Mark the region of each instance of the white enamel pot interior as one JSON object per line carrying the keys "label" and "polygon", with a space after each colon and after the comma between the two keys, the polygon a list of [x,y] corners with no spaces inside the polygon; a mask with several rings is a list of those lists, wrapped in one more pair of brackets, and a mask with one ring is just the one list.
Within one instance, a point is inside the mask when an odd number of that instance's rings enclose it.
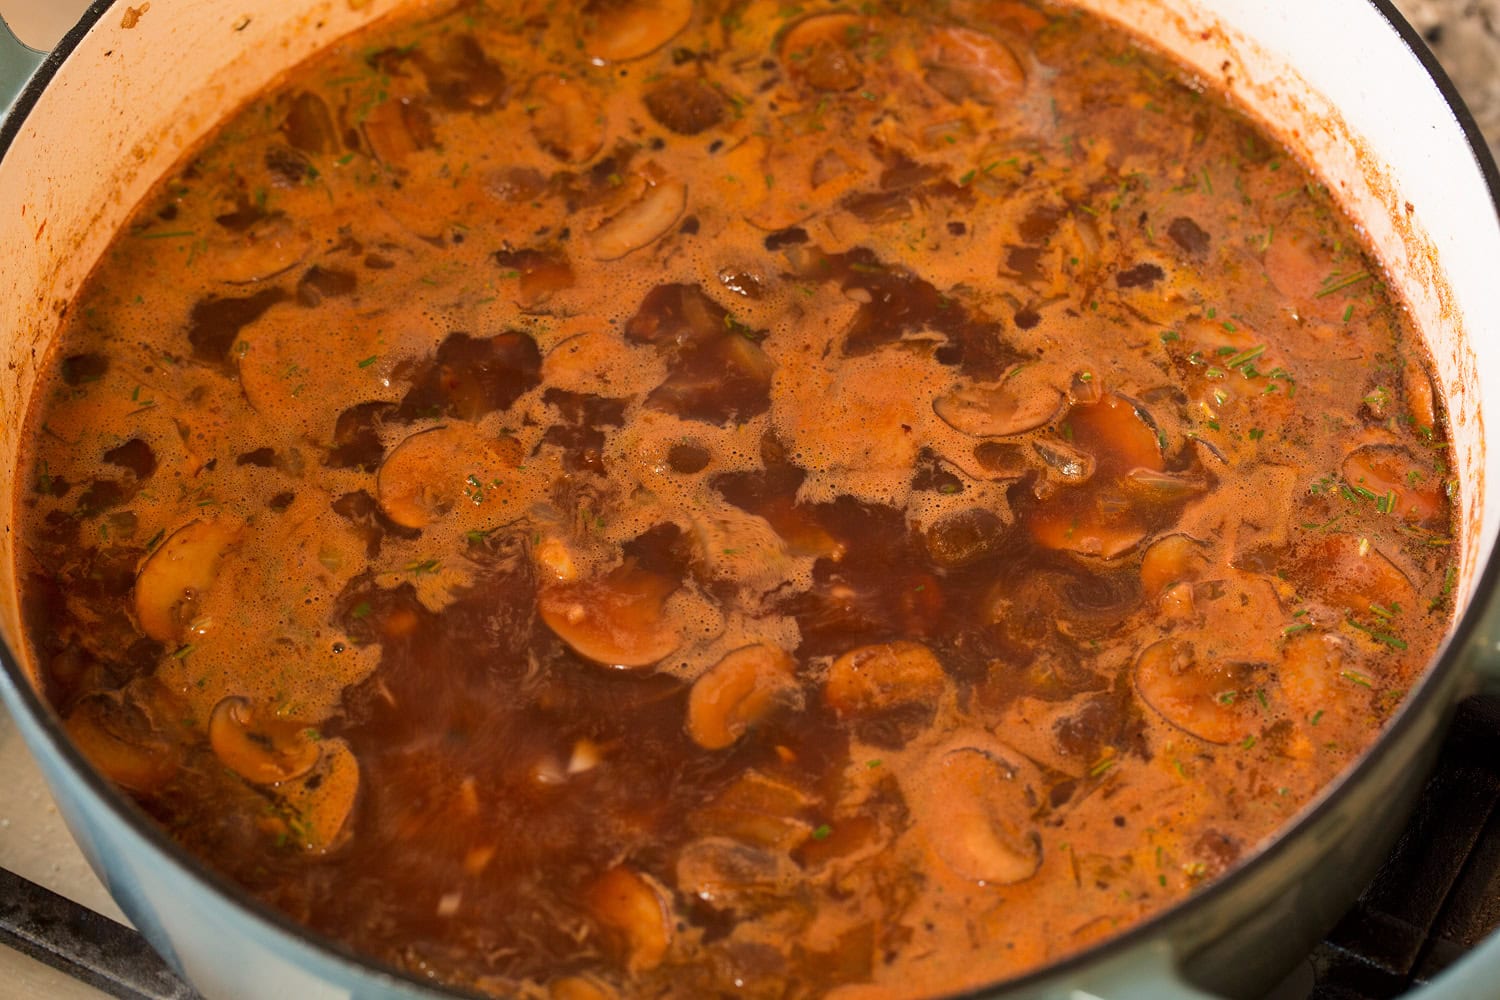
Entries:
{"label": "white enamel pot interior", "polygon": [[[1388,847],[1432,757],[1455,700],[1477,689],[1496,657],[1499,615],[1486,615],[1499,570],[1490,558],[1500,523],[1500,496],[1485,483],[1500,480],[1500,449],[1484,449],[1483,404],[1500,396],[1500,228],[1495,199],[1500,183],[1475,128],[1425,49],[1384,0],[1081,0],[1167,49],[1271,123],[1318,170],[1362,224],[1426,335],[1449,409],[1466,532],[1457,587],[1464,612],[1427,681],[1415,690],[1373,752],[1308,808],[1276,843],[1187,902],[1101,947],[990,993],[1007,996],[1144,998],[1194,995],[1176,972],[1214,991],[1240,996],[1272,981],[1305,942],[1328,928]],[[0,687],[87,857],[133,921],[206,996],[256,998],[410,997],[429,992],[417,981],[384,971],[308,935],[180,853],[137,809],[90,771],[36,695],[20,629],[12,528],[20,422],[59,319],[112,234],[156,178],[225,113],[318,48],[399,5],[396,0],[156,0],[133,11],[99,0],[33,79],[0,129],[0,534]],[[1435,984],[1445,997],[1489,996],[1500,977],[1500,944],[1490,943],[1465,970]]]}

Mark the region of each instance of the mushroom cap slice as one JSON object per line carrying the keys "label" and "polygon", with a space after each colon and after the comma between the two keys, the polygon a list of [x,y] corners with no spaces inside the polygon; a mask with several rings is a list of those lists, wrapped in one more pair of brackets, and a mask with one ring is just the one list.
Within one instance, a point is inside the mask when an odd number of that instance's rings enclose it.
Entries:
{"label": "mushroom cap slice", "polygon": [[660,964],[671,944],[673,922],[665,891],[646,877],[621,864],[606,871],[585,891],[585,904],[595,919],[615,941],[629,972],[650,970]]}
{"label": "mushroom cap slice", "polygon": [[538,600],[540,616],[547,626],[580,656],[605,666],[629,669],[647,667],[670,655],[682,641],[678,628],[665,614],[665,600],[679,585],[666,577],[625,565],[603,577],[544,586]]}
{"label": "mushroom cap slice", "polygon": [[868,32],[868,22],[861,16],[848,13],[831,12],[810,15],[788,27],[780,37],[779,54],[788,75],[807,84],[815,90],[837,92],[853,90],[863,82],[864,72],[859,56],[853,49],[863,42]]}
{"label": "mushroom cap slice", "polygon": [[1384,509],[1406,519],[1435,524],[1447,510],[1441,490],[1442,478],[1435,475],[1408,478],[1413,469],[1421,470],[1421,464],[1409,449],[1401,446],[1376,444],[1354,450],[1344,460],[1341,471],[1344,480],[1352,486],[1364,488],[1378,495],[1377,502]]}
{"label": "mushroom cap slice", "polygon": [[1379,606],[1387,615],[1417,610],[1418,597],[1410,578],[1381,549],[1366,537],[1350,533],[1330,533],[1307,538],[1294,550],[1288,575],[1293,582],[1311,589],[1322,602],[1362,618],[1369,618],[1373,606]]}
{"label": "mushroom cap slice", "polygon": [[150,637],[166,643],[181,638],[192,617],[191,612],[199,596],[214,584],[223,554],[238,538],[243,528],[241,524],[224,520],[195,520],[174,531],[146,558],[136,578],[134,600],[136,616],[143,632]]}
{"label": "mushroom cap slice", "polygon": [[589,57],[597,62],[620,62],[641,58],[657,50],[686,27],[693,16],[693,0],[593,0],[584,7],[582,47]]}
{"label": "mushroom cap slice", "polygon": [[446,425],[411,434],[386,456],[377,472],[376,485],[379,504],[389,518],[404,527],[420,529],[442,518],[462,502],[482,503],[485,492],[498,478],[521,461],[521,445],[512,438],[491,439],[470,425]]}
{"label": "mushroom cap slice", "polygon": [[831,666],[824,689],[824,700],[840,717],[858,716],[911,703],[933,704],[947,689],[947,677],[935,655],[925,646],[907,640],[856,648],[838,657]]}
{"label": "mushroom cap slice", "polygon": [[696,897],[711,907],[722,911],[749,910],[760,897],[774,898],[799,879],[800,873],[787,852],[750,845],[728,837],[710,836],[688,843],[679,853],[675,871],[677,891]]}
{"label": "mushroom cap slice", "polygon": [[1051,422],[1061,411],[1065,399],[1062,392],[1042,379],[1028,374],[1023,370],[993,386],[961,386],[935,399],[932,408],[944,422],[961,433],[975,437],[995,437],[1024,433]]}
{"label": "mushroom cap slice", "polygon": [[698,745],[710,750],[722,749],[735,743],[747,729],[778,706],[795,697],[794,663],[783,650],[767,644],[757,644],[732,651],[697,679],[689,694],[687,731]]}
{"label": "mushroom cap slice", "polygon": [[312,738],[307,723],[279,718],[267,713],[257,712],[248,700],[237,696],[230,696],[221,700],[212,713],[209,725],[209,743],[215,754],[223,764],[253,784],[272,785],[302,777],[318,763],[321,753],[318,743]]}
{"label": "mushroom cap slice", "polygon": [[1026,74],[1018,59],[1008,46],[991,35],[967,28],[949,27],[933,31],[924,54],[929,67],[928,83],[950,100],[975,99],[988,103],[994,103],[1017,94],[1025,86]]}
{"label": "mushroom cap slice", "polygon": [[902,786],[917,827],[924,833],[941,861],[958,877],[985,885],[1006,885],[1024,881],[1036,873],[1041,863],[1041,848],[1032,818],[1038,807],[1039,773],[1024,756],[985,733],[955,740],[929,754]]}
{"label": "mushroom cap slice", "polygon": [[1202,656],[1193,641],[1166,639],[1149,646],[1138,658],[1134,674],[1135,686],[1143,701],[1175,727],[1208,742],[1223,745],[1239,742],[1259,730],[1258,710],[1251,664],[1223,661]]}
{"label": "mushroom cap slice", "polygon": [[650,244],[662,236],[674,225],[685,209],[687,200],[687,186],[678,181],[667,179],[649,185],[640,198],[620,211],[589,234],[588,241],[594,257],[601,260],[615,260]]}
{"label": "mushroom cap slice", "polygon": [[166,741],[148,732],[136,732],[140,718],[130,718],[126,707],[116,695],[101,695],[82,699],[64,721],[64,727],[76,746],[89,762],[113,782],[134,792],[151,793],[168,781],[177,769],[177,761],[173,749]]}
{"label": "mushroom cap slice", "polygon": [[1205,544],[1184,534],[1178,533],[1165,536],[1153,542],[1143,555],[1140,574],[1143,588],[1148,596],[1154,599],[1175,584],[1196,581],[1209,569]]}

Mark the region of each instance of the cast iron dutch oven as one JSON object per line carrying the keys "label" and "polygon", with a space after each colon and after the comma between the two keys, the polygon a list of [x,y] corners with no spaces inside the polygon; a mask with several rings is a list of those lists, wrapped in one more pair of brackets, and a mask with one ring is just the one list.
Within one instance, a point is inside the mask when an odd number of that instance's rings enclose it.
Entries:
{"label": "cast iron dutch oven", "polygon": [[[1253,109],[1313,163],[1363,225],[1429,342],[1449,410],[1466,539],[1460,552],[1459,620],[1433,666],[1373,749],[1259,853],[1185,902],[1098,948],[984,993],[998,997],[1155,998],[1251,995],[1273,983],[1339,916],[1388,849],[1425,776],[1456,702],[1500,679],[1500,563],[1493,556],[1500,520],[1500,450],[1484,447],[1485,417],[1500,426],[1500,178],[1475,125],[1426,48],[1386,0],[1082,0],[1173,53]],[[55,52],[33,53],[0,29],[0,110],[15,102],[0,127],[0,641],[0,689],[85,854],[133,923],[205,996],[307,1000],[431,996],[431,985],[379,967],[301,929],[182,853],[142,813],[89,768],[34,688],[20,629],[13,530],[19,425],[60,313],[128,212],[196,137],[284,69],[398,5],[398,0],[155,0],[148,6],[96,0]],[[1500,937],[1494,937],[1421,992],[1426,997],[1500,997]]]}

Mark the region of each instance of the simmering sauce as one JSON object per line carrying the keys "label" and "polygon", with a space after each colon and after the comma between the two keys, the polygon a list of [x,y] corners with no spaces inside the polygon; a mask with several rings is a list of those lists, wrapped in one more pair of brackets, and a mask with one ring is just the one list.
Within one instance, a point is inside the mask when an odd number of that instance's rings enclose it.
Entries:
{"label": "simmering sauce", "polygon": [[1070,9],[1014,2],[824,4],[601,0],[429,6],[334,46],[232,117],[156,188],[109,250],[71,311],[33,406],[19,519],[26,619],[46,693],[84,753],[195,854],[292,918],[381,961],[439,981],[527,997],[925,995],[1014,976],[1081,949],[1179,901],[1252,853],[1367,746],[1430,657],[1450,617],[1452,492],[1442,416],[1421,346],[1350,224],[1314,177],[1258,127],[1132,39]]}

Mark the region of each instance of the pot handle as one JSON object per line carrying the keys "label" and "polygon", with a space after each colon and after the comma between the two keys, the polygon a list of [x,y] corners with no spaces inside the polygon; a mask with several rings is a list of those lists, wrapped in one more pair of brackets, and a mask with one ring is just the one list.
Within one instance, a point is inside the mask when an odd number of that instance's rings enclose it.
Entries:
{"label": "pot handle", "polygon": [[47,53],[33,49],[19,40],[6,23],[4,17],[0,15],[0,125],[4,122],[20,92],[43,62]]}

